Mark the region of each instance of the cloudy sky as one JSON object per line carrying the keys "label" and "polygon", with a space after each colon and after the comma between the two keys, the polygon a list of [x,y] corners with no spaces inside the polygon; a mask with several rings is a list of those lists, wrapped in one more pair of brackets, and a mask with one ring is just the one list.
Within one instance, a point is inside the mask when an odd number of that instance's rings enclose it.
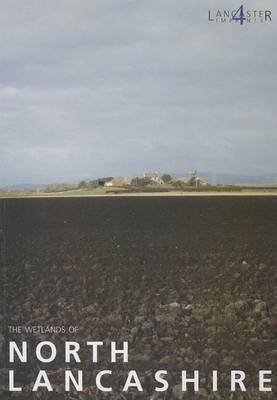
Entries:
{"label": "cloudy sky", "polygon": [[23,182],[43,183],[61,181],[73,181],[107,175],[131,175],[149,171],[185,173],[188,168],[195,167],[200,171],[221,172],[237,174],[260,174],[277,172],[277,54],[276,43],[277,5],[275,0],[256,1],[248,0],[244,7],[251,9],[272,9],[272,23],[234,24],[216,24],[208,21],[208,10],[237,8],[242,4],[232,0],[36,0],[0,0],[0,185]]}

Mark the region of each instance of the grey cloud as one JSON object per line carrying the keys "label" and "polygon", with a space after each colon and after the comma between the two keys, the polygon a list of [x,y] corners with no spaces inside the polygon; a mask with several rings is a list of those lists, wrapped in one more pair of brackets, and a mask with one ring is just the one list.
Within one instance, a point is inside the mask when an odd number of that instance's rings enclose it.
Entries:
{"label": "grey cloud", "polygon": [[[6,0],[1,3],[0,33],[3,40],[0,45],[1,72],[0,77],[0,184],[24,181],[39,182],[76,179],[108,174],[122,175],[139,173],[148,169],[182,173],[192,165],[210,172],[257,173],[277,172],[276,106],[276,24],[250,24],[242,27],[231,24],[210,24],[207,20],[208,9],[230,8],[230,1],[203,0],[198,2],[174,0],[96,0],[62,0],[56,1],[28,0],[20,3],[14,0]],[[273,1],[250,1],[249,8],[272,8],[274,18],[277,7]]]}

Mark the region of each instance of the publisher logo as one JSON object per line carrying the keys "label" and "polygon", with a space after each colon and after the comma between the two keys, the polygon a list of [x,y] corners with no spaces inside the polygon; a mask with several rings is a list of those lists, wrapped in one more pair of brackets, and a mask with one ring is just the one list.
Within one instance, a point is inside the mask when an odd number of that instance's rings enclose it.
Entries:
{"label": "publisher logo", "polygon": [[249,23],[268,23],[272,21],[272,11],[267,9],[247,9],[243,4],[239,8],[234,10],[226,9],[208,10],[208,21],[212,23],[238,23],[239,25],[243,25]]}

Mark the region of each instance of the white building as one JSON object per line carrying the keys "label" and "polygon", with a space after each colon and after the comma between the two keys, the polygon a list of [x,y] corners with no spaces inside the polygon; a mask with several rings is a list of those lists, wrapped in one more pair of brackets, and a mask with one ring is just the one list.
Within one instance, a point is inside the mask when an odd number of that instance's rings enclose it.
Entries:
{"label": "white building", "polygon": [[164,183],[162,179],[161,178],[160,174],[157,172],[153,172],[155,173],[144,173],[144,176],[142,177],[150,179],[151,182],[154,183],[158,184],[162,184]]}

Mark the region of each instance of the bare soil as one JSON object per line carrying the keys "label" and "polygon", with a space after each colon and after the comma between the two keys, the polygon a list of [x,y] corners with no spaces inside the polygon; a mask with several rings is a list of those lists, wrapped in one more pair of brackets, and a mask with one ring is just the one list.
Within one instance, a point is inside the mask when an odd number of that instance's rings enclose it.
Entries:
{"label": "bare soil", "polygon": [[[111,367],[105,348],[97,366],[98,370],[112,367],[115,372],[111,380],[114,390],[109,396],[96,391],[94,377],[97,370],[91,366],[89,356],[84,349],[82,369],[86,371],[86,391],[69,395],[62,392],[58,368],[65,368],[61,357],[51,366],[56,390],[52,393],[40,394],[41,399],[181,399],[183,395],[179,390],[181,370],[199,370],[201,374],[201,394],[186,393],[184,398],[223,399],[273,399],[277,388],[277,233],[277,198],[268,196],[164,197],[149,197],[66,198],[46,199],[12,199],[0,201],[2,310],[0,317],[6,321],[5,338],[31,341],[32,345],[42,340],[53,340],[60,349],[64,340],[75,340],[83,344],[86,340],[102,340],[108,346],[110,341],[129,341],[129,362],[126,367],[119,363]],[[79,334],[8,334],[8,325],[25,326],[79,326]],[[247,392],[230,394],[228,376],[230,369],[241,369],[247,373]],[[144,387],[143,394],[136,391],[122,394],[122,383],[126,377],[126,369],[137,369]],[[27,367],[15,366],[18,373],[17,382],[28,386],[40,367],[32,353]],[[170,387],[167,394],[153,395],[153,371],[167,368]],[[275,390],[264,397],[258,390],[257,374],[261,368],[273,371],[272,385]],[[210,377],[213,368],[220,372],[220,396],[209,391]],[[39,393],[11,394],[2,386],[2,398],[34,399]],[[1,360],[1,373],[4,378],[9,365]]]}

